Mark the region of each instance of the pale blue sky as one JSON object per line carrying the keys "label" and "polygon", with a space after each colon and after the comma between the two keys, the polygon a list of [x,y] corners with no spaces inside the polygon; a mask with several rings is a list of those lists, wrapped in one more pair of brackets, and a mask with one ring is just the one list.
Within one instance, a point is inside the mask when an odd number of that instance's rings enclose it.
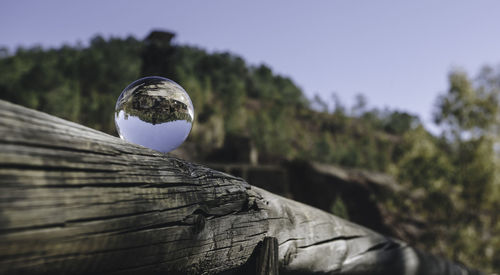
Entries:
{"label": "pale blue sky", "polygon": [[170,30],[177,33],[176,43],[196,45],[211,51],[229,51],[243,57],[251,64],[265,63],[278,73],[291,77],[310,98],[316,92],[328,100],[334,90],[346,104],[352,104],[355,93],[365,93],[371,106],[396,108],[418,114],[430,127],[432,109],[437,95],[447,89],[447,74],[453,67],[460,66],[474,76],[483,64],[500,64],[500,1],[307,1],[98,1],[43,1],[3,0],[0,4],[0,44],[12,48],[21,45],[28,46],[38,44],[47,47],[59,46],[63,43],[87,42],[96,33],[123,37],[130,34],[143,39],[152,28]]}

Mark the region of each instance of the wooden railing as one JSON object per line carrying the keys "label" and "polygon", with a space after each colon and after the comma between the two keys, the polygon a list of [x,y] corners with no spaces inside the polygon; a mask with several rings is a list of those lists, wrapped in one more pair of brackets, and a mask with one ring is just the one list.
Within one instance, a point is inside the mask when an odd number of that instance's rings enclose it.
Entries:
{"label": "wooden railing", "polygon": [[212,274],[216,273],[235,274],[311,274],[481,274],[464,266],[418,251],[400,241],[389,238],[320,210],[273,194],[250,185],[240,178],[152,151],[89,128],[0,100],[0,274]]}

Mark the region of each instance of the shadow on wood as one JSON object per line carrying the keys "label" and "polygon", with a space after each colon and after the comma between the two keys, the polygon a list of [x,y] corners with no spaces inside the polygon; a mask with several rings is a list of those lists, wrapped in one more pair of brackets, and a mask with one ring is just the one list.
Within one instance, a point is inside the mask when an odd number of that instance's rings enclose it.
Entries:
{"label": "shadow on wood", "polygon": [[277,239],[273,237],[266,237],[256,245],[253,252],[249,258],[247,262],[237,269],[224,272],[224,274],[231,274],[254,275],[279,275],[279,264],[278,243]]}

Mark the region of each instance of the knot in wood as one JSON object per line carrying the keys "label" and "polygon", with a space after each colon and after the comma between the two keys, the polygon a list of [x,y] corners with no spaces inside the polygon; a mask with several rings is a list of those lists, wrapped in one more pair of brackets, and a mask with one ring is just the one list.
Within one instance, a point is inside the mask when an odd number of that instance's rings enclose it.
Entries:
{"label": "knot in wood", "polygon": [[191,227],[193,234],[197,234],[201,232],[204,228],[206,223],[206,215],[203,211],[198,209],[190,215],[186,217],[183,221],[184,225],[185,224],[191,225]]}

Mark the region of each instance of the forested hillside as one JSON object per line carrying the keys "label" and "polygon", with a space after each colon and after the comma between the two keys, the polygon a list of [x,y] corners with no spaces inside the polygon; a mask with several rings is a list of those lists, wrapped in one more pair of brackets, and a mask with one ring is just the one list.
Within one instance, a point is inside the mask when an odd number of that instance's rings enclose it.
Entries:
{"label": "forested hillside", "polygon": [[380,200],[391,212],[406,213],[409,217],[422,221],[421,229],[424,233],[418,241],[418,246],[458,261],[488,270],[500,270],[500,185],[498,155],[500,72],[490,68],[483,69],[474,80],[459,70],[450,72],[449,89],[436,99],[435,119],[444,134],[436,137],[425,130],[418,117],[401,111],[381,110],[368,107],[363,96],[357,96],[357,105],[349,107],[338,101],[332,108],[320,98],[308,99],[291,79],[275,74],[266,65],[250,66],[241,58],[231,53],[207,53],[204,49],[172,43],[173,34],[164,32],[152,32],[145,40],[139,40],[133,37],[104,39],[98,36],[92,39],[88,46],[64,46],[56,49],[20,48],[11,54],[5,49],[0,50],[0,98],[80,123],[116,136],[113,118],[116,99],[127,85],[142,76],[157,75],[169,78],[183,86],[190,95],[195,108],[195,120],[193,130],[184,148],[195,159],[202,161],[212,156],[234,137],[246,137],[259,152],[259,163],[271,163],[283,160],[309,160],[359,168],[391,174],[408,195],[387,196]]}

